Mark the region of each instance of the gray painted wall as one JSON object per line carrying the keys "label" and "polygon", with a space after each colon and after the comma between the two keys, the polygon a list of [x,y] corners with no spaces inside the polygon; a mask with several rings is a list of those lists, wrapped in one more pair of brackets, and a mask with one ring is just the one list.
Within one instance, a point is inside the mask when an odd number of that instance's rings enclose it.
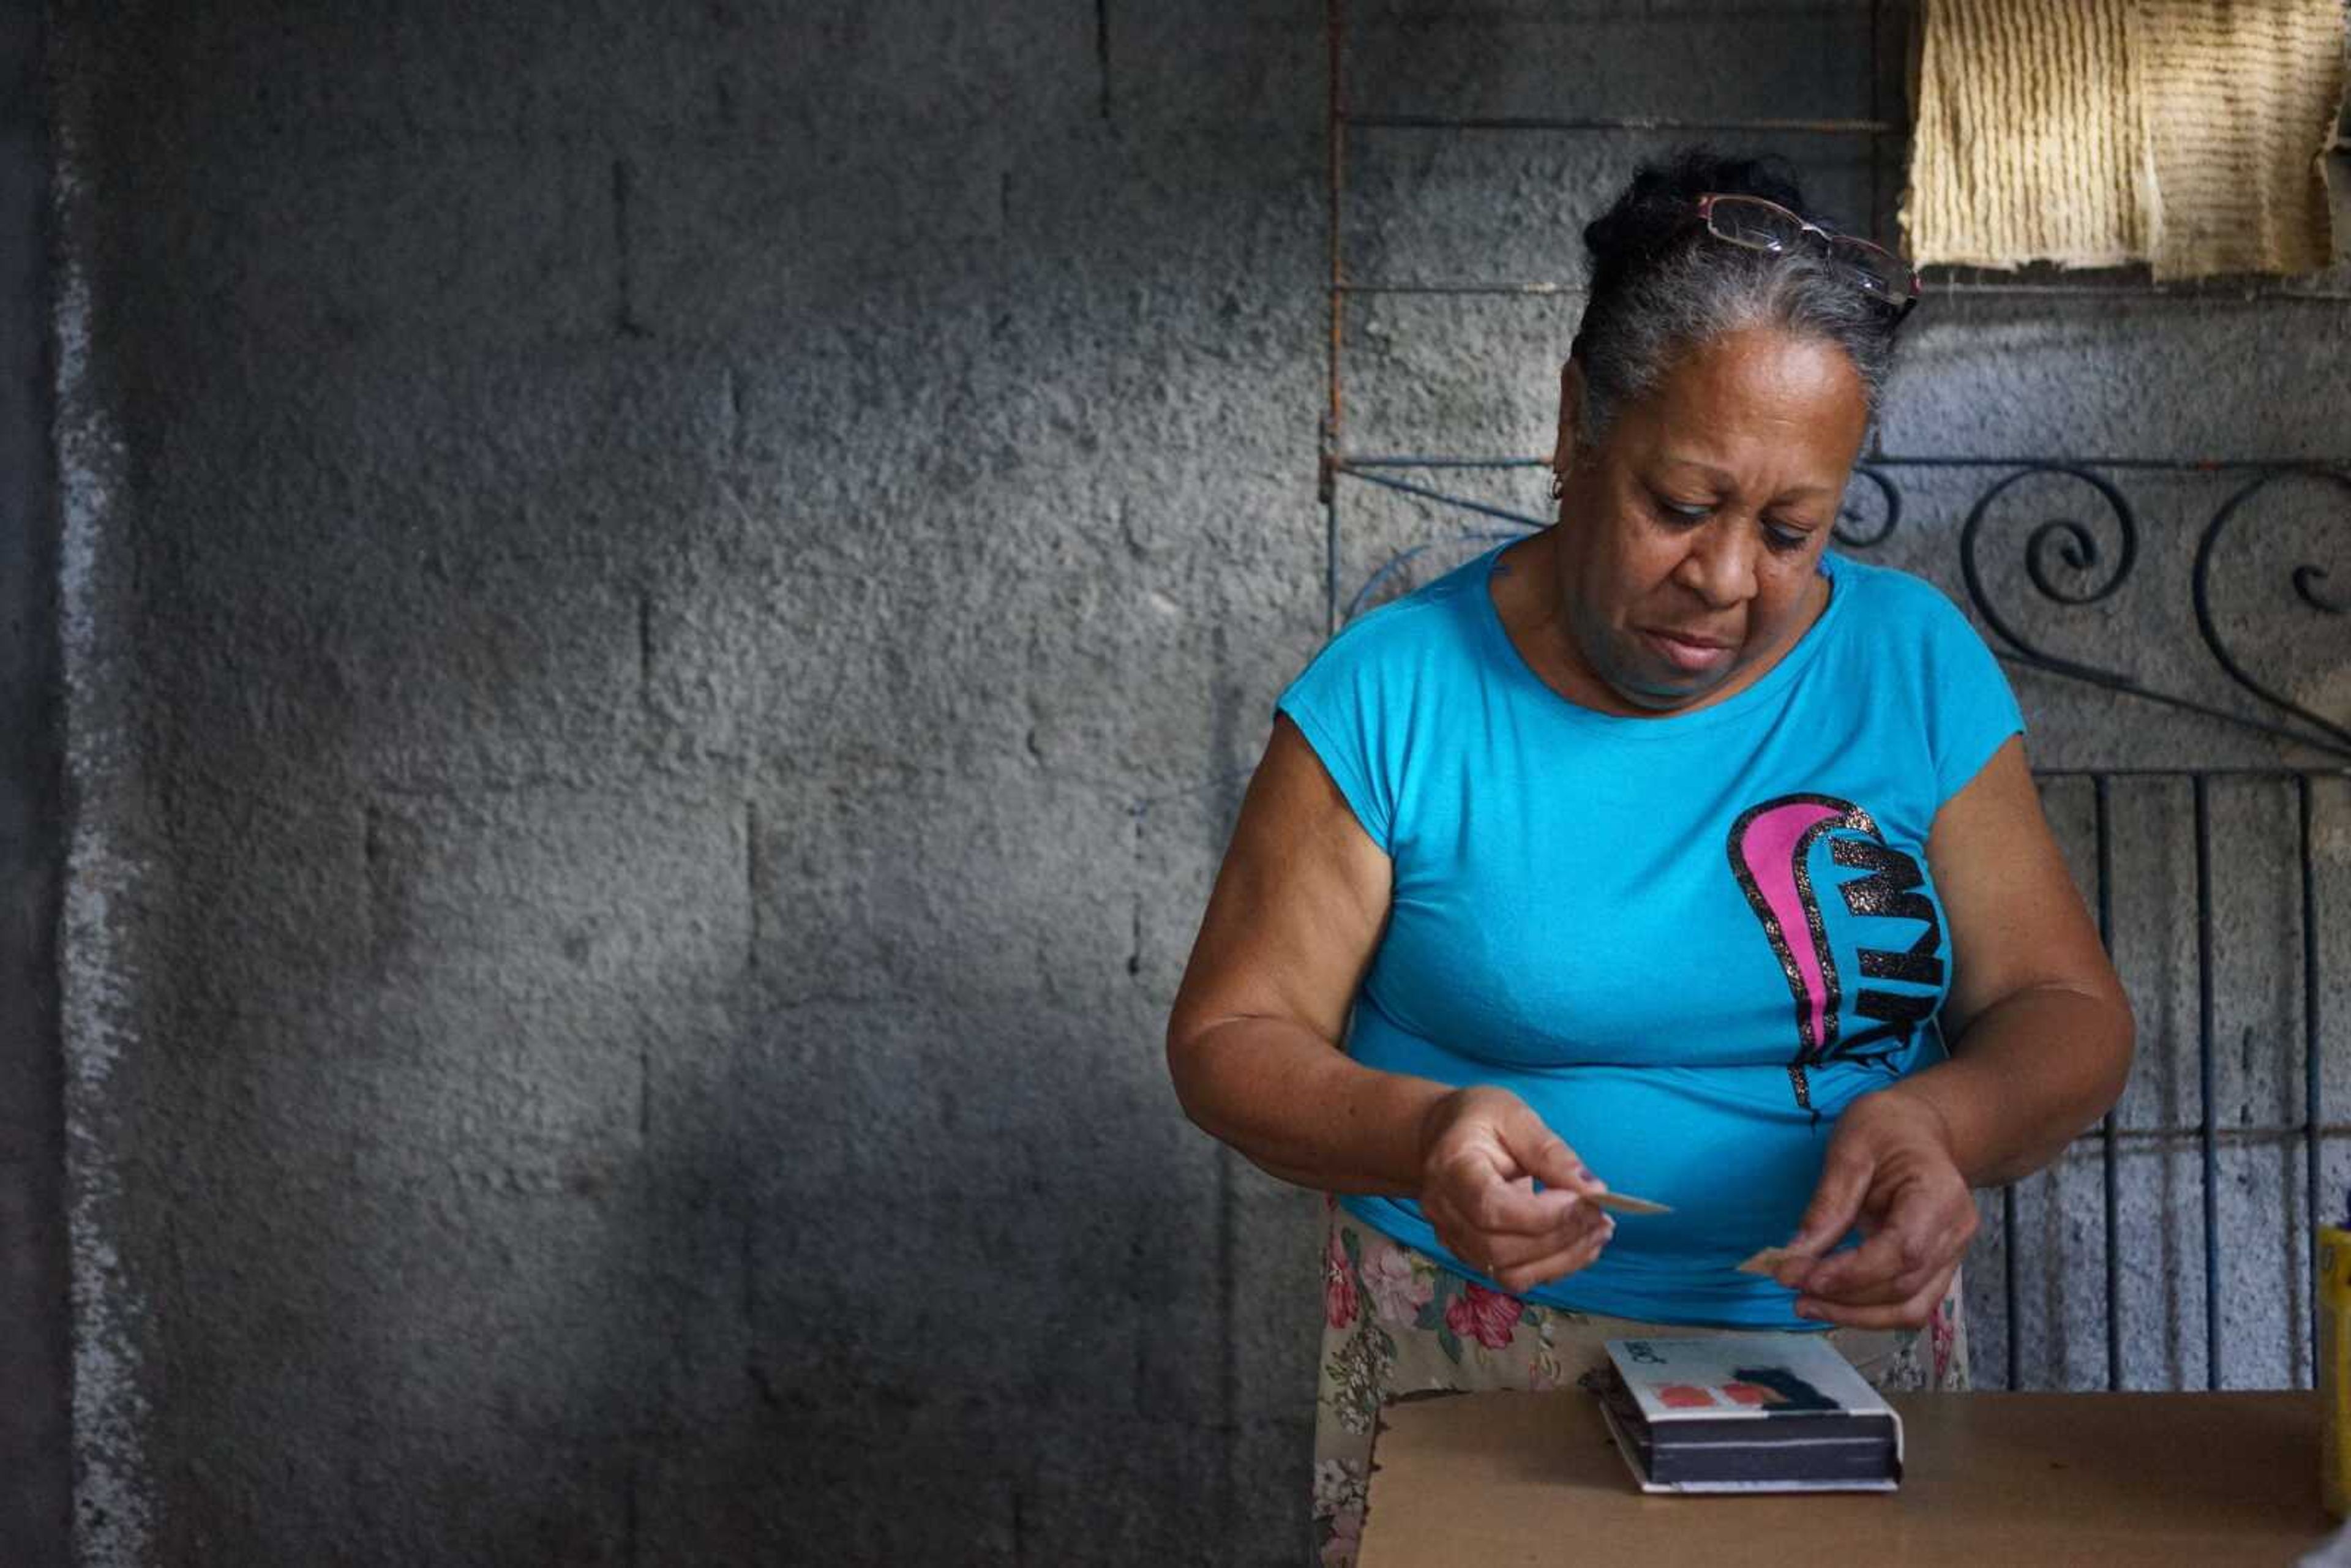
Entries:
{"label": "gray painted wall", "polygon": [[0,9],[0,731],[12,738],[0,766],[0,1539],[7,1562],[26,1568],[54,1568],[67,1561],[71,1487],[58,996],[57,988],[62,755],[57,713],[56,496],[49,440],[52,423],[47,225],[51,201],[41,7],[14,4]]}
{"label": "gray painted wall", "polygon": [[[605,5],[184,7],[57,5],[60,628],[76,801],[63,927],[79,1557],[85,1563],[1293,1563],[1304,1552],[1319,1209],[1193,1134],[1164,1085],[1160,1026],[1272,694],[1322,635],[1322,42],[1320,5]],[[2315,453],[2345,442],[2342,309],[1970,302],[1924,326],[1887,438],[1896,449]],[[1364,10],[1351,67],[1364,105],[1614,112],[1868,113],[1869,5],[1683,4],[1497,16],[1439,5]],[[1353,166],[1352,262],[1362,273],[1573,277],[1574,220],[1653,141],[1365,138]],[[1351,446],[1541,451],[1567,306],[1460,298],[1372,301],[1351,317]],[[2083,1382],[2081,1200],[2039,1205],[2032,1379]],[[2231,1380],[2291,1379],[2295,1274],[2282,1252]],[[1437,519],[1346,491],[1348,580]],[[2032,693],[2054,753],[2145,744],[2145,724]],[[2133,1378],[2195,1381],[2199,1338],[2152,1260],[2134,1274],[2171,1314]],[[2231,983],[2249,1039],[2298,1043],[2294,988],[2263,969]],[[2176,1020],[2177,911],[2143,898],[2152,1015]],[[1919,499],[1899,549],[1948,581],[1958,492]],[[1808,144],[1830,204],[1868,204],[1866,158]],[[2144,1092],[2150,1119],[2179,1115],[2178,1029],[2163,1023]],[[2151,1140],[2132,1202],[2156,1226],[2174,1157]],[[2293,1079],[2248,1049],[2256,1121]],[[2157,811],[2145,852],[2177,879],[2177,820]],[[2171,610],[2142,601],[2127,628],[2160,657]],[[2294,1242],[2249,1186],[2252,1234]],[[2325,863],[2338,880],[2351,850],[2338,810]]]}

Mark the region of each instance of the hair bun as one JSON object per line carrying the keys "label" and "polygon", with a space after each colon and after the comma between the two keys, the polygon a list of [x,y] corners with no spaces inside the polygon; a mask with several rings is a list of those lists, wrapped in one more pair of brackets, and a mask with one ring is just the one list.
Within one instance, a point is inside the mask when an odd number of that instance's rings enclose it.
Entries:
{"label": "hair bun", "polygon": [[1804,200],[1792,166],[1779,157],[1729,157],[1701,145],[1684,148],[1664,162],[1643,164],[1615,203],[1584,227],[1583,239],[1591,258],[1591,288],[1602,293],[1627,270],[1655,260],[1688,229],[1696,199],[1708,193],[1752,194],[1803,213]]}

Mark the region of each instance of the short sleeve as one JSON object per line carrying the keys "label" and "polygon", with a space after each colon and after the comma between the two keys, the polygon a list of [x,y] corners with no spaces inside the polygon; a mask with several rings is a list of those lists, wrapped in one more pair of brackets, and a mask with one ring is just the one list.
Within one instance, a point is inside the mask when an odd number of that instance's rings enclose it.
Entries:
{"label": "short sleeve", "polygon": [[1999,661],[1964,614],[1938,590],[1922,584],[1927,636],[1922,655],[1923,694],[1938,808],[1973,779],[2003,743],[2026,729],[2022,711]]}
{"label": "short sleeve", "polygon": [[1383,852],[1392,854],[1396,792],[1392,744],[1399,727],[1390,708],[1395,695],[1377,656],[1381,639],[1364,635],[1384,613],[1379,612],[1349,626],[1328,643],[1279,696],[1275,712],[1289,716],[1305,737],[1367,834]]}

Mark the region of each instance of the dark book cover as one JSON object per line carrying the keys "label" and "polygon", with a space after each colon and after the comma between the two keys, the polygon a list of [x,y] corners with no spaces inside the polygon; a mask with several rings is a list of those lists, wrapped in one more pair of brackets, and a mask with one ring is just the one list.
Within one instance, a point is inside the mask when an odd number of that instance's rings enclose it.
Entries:
{"label": "dark book cover", "polygon": [[1605,1419],[1639,1484],[1647,1491],[1711,1492],[1895,1490],[1902,1474],[1900,1417],[1823,1335],[1740,1333],[1699,1337],[1609,1341],[1610,1364],[1592,1381]]}

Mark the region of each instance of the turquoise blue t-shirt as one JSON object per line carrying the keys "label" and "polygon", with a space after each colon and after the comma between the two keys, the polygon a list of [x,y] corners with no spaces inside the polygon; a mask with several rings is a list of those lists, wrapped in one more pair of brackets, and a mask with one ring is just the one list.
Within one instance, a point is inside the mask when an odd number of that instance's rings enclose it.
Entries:
{"label": "turquoise blue t-shirt", "polygon": [[[1934,815],[2023,723],[1998,663],[1954,604],[1922,579],[1826,554],[1829,603],[1802,638],[1752,686],[1708,708],[1661,717],[1615,717],[1572,704],[1539,678],[1508,638],[1489,588],[1499,549],[1343,629],[1279,698],[1394,870],[1391,915],[1353,1011],[1347,1050],[1365,1065],[1457,1084],[1492,1083],[1517,1092],[1613,1187],[1673,1206],[1671,1216],[1620,1216],[1615,1237],[1594,1265],[1528,1294],[1549,1305],[1670,1322],[1800,1328],[1791,1291],[1734,1265],[1794,1234],[1837,1116],[1855,1097],[1943,1058],[1934,1018],[1950,990],[1950,944],[1924,852]],[[1374,1228],[1458,1267],[1411,1200],[1352,1196],[1344,1206]]]}

